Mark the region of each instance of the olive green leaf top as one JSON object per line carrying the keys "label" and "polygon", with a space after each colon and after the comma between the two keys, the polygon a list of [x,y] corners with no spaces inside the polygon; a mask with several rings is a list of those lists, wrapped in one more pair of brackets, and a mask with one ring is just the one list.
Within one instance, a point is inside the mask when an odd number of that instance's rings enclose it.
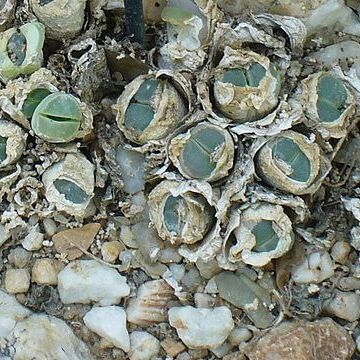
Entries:
{"label": "olive green leaf top", "polygon": [[229,69],[225,71],[222,80],[224,82],[230,83],[236,86],[243,87],[247,86],[252,87],[258,87],[261,80],[265,77],[266,73],[266,69],[261,65],[257,63],[252,63],[248,69]]}
{"label": "olive green leaf top", "polygon": [[31,74],[42,66],[43,58],[42,50],[45,37],[45,30],[43,25],[38,22],[32,22],[21,26],[19,29],[11,28],[0,34],[0,78],[4,83],[21,75]]}
{"label": "olive green leaf top", "polygon": [[275,232],[273,228],[273,222],[269,220],[262,220],[253,227],[252,232],[256,239],[256,246],[251,250],[257,252],[267,252],[275,250],[279,241],[279,238]]}
{"label": "olive green leaf top", "polygon": [[64,195],[66,200],[70,201],[75,204],[80,204],[84,203],[89,200],[89,196],[83,189],[73,182],[65,179],[58,179],[54,181],[54,186],[59,193]]}
{"label": "olive green leaf top", "polygon": [[173,163],[186,178],[193,179],[203,180],[211,182],[215,181],[227,176],[233,165],[234,153],[234,143],[232,137],[227,131],[218,126],[207,123],[202,123],[190,129],[184,134],[180,134],[171,140],[169,148],[169,156]]}
{"label": "olive green leaf top", "polygon": [[180,26],[183,25],[193,17],[194,17],[194,14],[186,10],[179,7],[172,7],[168,6],[163,9],[161,16],[162,20],[171,24]]}
{"label": "olive green leaf top", "polygon": [[309,159],[300,148],[292,139],[279,137],[278,141],[277,139],[272,146],[272,152],[274,161],[279,163],[279,160],[283,163],[278,166],[284,165],[284,172],[287,176],[296,181],[303,182],[307,182],[311,174],[311,164]]}
{"label": "olive green leaf top", "polygon": [[7,138],[0,136],[0,164],[7,158],[6,149],[7,142]]}
{"label": "olive green leaf top", "polygon": [[347,91],[344,85],[341,80],[334,77],[330,75],[322,75],[318,81],[317,90],[318,97],[317,104],[317,108],[318,114],[320,121],[325,122],[332,122],[337,120],[345,110],[348,97]]}
{"label": "olive green leaf top", "polygon": [[23,104],[22,111],[27,119],[30,120],[36,108],[40,103],[46,97],[52,93],[48,90],[43,88],[38,88],[40,89],[35,89],[30,92],[27,97]]}
{"label": "olive green leaf top", "polygon": [[65,143],[74,140],[76,137],[80,128],[82,120],[82,111],[78,100],[73,96],[65,93],[57,92],[58,93],[53,93],[44,98],[35,109],[31,121],[32,128],[35,134],[46,141],[56,143]]}
{"label": "olive green leaf top", "polygon": [[156,79],[146,79],[140,86],[137,92],[130,103],[126,111],[125,116],[125,125],[127,128],[131,128],[139,132],[144,131],[149,125],[155,116],[155,112],[152,106],[153,98],[160,84],[160,80]]}

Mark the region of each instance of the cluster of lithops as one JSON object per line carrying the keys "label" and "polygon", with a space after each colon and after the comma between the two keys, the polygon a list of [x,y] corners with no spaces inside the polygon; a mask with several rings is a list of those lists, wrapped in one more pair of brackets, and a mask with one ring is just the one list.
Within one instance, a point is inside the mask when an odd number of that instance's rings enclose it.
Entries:
{"label": "cluster of lithops", "polygon": [[[354,22],[354,13],[341,1],[262,1],[192,0],[144,1],[145,43],[133,45],[135,34],[125,39],[124,17],[130,11],[120,1],[91,1],[31,0],[23,2],[0,0],[0,246],[12,238],[4,253],[15,244],[28,251],[41,251],[33,258],[60,262],[51,281],[41,284],[41,277],[33,268],[31,297],[18,299],[29,304],[44,295],[35,293],[59,284],[60,303],[98,303],[84,318],[85,326],[106,340],[98,347],[105,352],[110,343],[124,351],[100,356],[150,360],[158,355],[174,358],[188,347],[190,358],[210,358],[208,350],[221,359],[236,346],[238,358],[257,351],[244,345],[253,336],[249,329],[265,329],[280,323],[284,316],[313,318],[320,311],[351,322],[360,319],[360,296],[349,291],[360,289],[358,251],[360,247],[359,153],[360,51],[343,46],[345,54],[334,56],[331,46],[313,54],[321,45],[323,24],[318,23],[325,15],[328,28],[337,10],[349,20],[341,29],[355,37],[360,35],[360,22]],[[129,338],[125,323],[143,327],[168,321],[174,330],[161,344],[149,333]],[[152,344],[151,357],[140,357],[138,349],[149,340]],[[10,286],[16,277],[10,271],[5,286],[14,294],[26,292]],[[121,324],[121,340],[109,330],[112,323]],[[333,207],[342,206],[339,217],[343,222],[337,230]],[[30,284],[30,275],[19,265],[19,278]],[[118,307],[121,298],[130,297],[126,311]],[[330,45],[334,42],[327,29],[323,36]],[[127,272],[130,288],[117,270]],[[351,237],[351,247],[345,239],[347,230]],[[235,324],[230,309],[237,309]],[[344,218],[347,209],[355,218]],[[151,31],[158,30],[154,43]],[[176,331],[182,342],[173,340]],[[153,334],[163,331],[154,327]],[[286,284],[288,292],[280,292]],[[0,328],[2,301],[0,297]]]}

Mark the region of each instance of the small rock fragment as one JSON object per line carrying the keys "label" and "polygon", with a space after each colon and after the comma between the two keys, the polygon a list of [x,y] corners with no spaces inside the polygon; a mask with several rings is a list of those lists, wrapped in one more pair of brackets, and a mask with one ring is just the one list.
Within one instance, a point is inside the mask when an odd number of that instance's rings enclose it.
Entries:
{"label": "small rock fragment", "polygon": [[180,341],[176,341],[175,339],[169,338],[165,338],[160,344],[161,346],[169,357],[173,358],[177,356],[179,354],[183,352],[186,348],[184,344]]}
{"label": "small rock fragment", "polygon": [[348,292],[336,291],[334,298],[327,300],[324,304],[323,311],[326,313],[351,322],[358,320],[360,317],[360,296],[353,292]]}
{"label": "small rock fragment", "polygon": [[248,328],[239,326],[233,329],[229,335],[228,340],[233,346],[238,346],[241,342],[245,342],[251,339],[252,337],[252,333]]}
{"label": "small rock fragment", "polygon": [[224,342],[230,333],[234,326],[231,312],[226,306],[217,307],[213,309],[199,308],[195,308],[191,306],[186,306],[182,307],[174,307],[169,310],[169,321],[171,326],[175,327],[180,338],[190,349],[207,349],[216,348]]}
{"label": "small rock fragment", "polygon": [[344,328],[340,326],[330,318],[326,318],[313,322],[285,322],[273,329],[257,341],[251,342],[245,350],[245,354],[248,356],[249,360],[289,359],[304,360],[314,359],[321,360],[349,360],[354,351],[355,347],[354,341]]}
{"label": "small rock fragment", "polygon": [[111,242],[106,242],[102,245],[101,250],[102,257],[105,262],[114,263],[118,257],[120,253],[123,248],[122,244],[118,241],[109,241]]}
{"label": "small rock fragment", "polygon": [[64,265],[59,261],[55,259],[44,258],[42,259],[37,259],[34,264],[32,269],[32,273],[31,277],[33,282],[37,283],[39,285],[57,285],[58,281],[58,273],[63,269]]}
{"label": "small rock fragment", "polygon": [[160,279],[147,282],[141,285],[138,290],[136,298],[130,300],[129,304],[126,311],[128,320],[130,322],[142,326],[148,326],[157,323],[167,321],[168,302],[174,299],[174,290],[164,280]]}
{"label": "small rock fragment", "polygon": [[[99,223],[89,223],[80,228],[69,229],[56,233],[52,238],[55,248],[58,253],[66,254],[69,260],[74,260],[78,258],[84,254],[80,249],[88,250],[100,228],[101,227]],[[75,246],[79,246],[79,248]]]}
{"label": "small rock fragment", "polygon": [[29,288],[30,284],[30,275],[27,269],[10,269],[6,271],[5,278],[5,288],[7,292],[12,294],[23,293],[27,292]]}
{"label": "small rock fragment", "polygon": [[58,288],[61,300],[64,304],[77,303],[82,303],[86,304],[92,302],[96,302],[103,306],[115,304],[119,303],[120,299],[129,295],[130,289],[126,282],[126,277],[122,276],[114,269],[101,264],[94,260],[77,260],[67,265],[58,275]]}
{"label": "small rock fragment", "polygon": [[254,323],[259,328],[266,328],[272,325],[275,319],[271,312],[267,309],[271,306],[271,298],[269,293],[270,292],[260,286],[244,273],[235,275],[233,272],[225,271],[215,276],[215,280],[219,290],[220,296],[227,301],[237,307],[245,311],[247,315]]}
{"label": "small rock fragment", "polygon": [[334,267],[330,255],[326,252],[317,251],[311,253],[307,255],[301,263],[293,268],[291,274],[292,279],[298,284],[319,283],[333,276],[334,272]]}
{"label": "small rock fragment", "polygon": [[211,351],[217,358],[221,359],[225,356],[231,351],[232,347],[231,343],[225,342],[223,344],[213,349],[211,349]]}
{"label": "small rock fragment", "polygon": [[53,219],[49,218],[45,218],[43,221],[43,223],[44,229],[47,235],[51,237],[52,236],[56,233],[57,228],[56,223]]}
{"label": "small rock fragment", "polygon": [[21,247],[17,247],[14,249],[10,250],[8,257],[9,262],[15,266],[13,267],[20,268],[24,268],[29,262],[32,256],[32,253],[28,251]]}
{"label": "small rock fragment", "polygon": [[25,307],[19,304],[15,297],[8,295],[5,291],[0,290],[0,341],[8,336],[15,326],[17,322],[23,319],[31,314],[32,312]]}
{"label": "small rock fragment", "polygon": [[25,237],[22,241],[21,244],[26,250],[30,251],[34,251],[39,250],[42,246],[44,235],[40,232],[39,231],[39,226],[34,226],[30,231]]}
{"label": "small rock fragment", "polygon": [[349,243],[345,241],[339,241],[334,244],[334,245],[331,250],[331,256],[335,262],[342,264],[344,264],[347,260],[351,249]]}
{"label": "small rock fragment", "polygon": [[149,333],[144,331],[135,331],[130,334],[130,338],[131,350],[129,356],[130,360],[150,360],[157,356],[160,350],[160,345],[159,340]]}
{"label": "small rock fragment", "polygon": [[111,343],[115,346],[127,352],[130,350],[130,340],[126,325],[126,313],[121,307],[117,306],[105,306],[103,307],[93,307],[84,317],[84,322],[87,327],[98,335]]}
{"label": "small rock fragment", "polygon": [[14,360],[27,359],[50,359],[63,360],[67,359],[76,360],[93,360],[91,353],[85,344],[74,335],[70,327],[64,321],[54,317],[41,314],[34,314],[26,319],[18,322],[8,339],[11,346],[15,351],[15,355]]}

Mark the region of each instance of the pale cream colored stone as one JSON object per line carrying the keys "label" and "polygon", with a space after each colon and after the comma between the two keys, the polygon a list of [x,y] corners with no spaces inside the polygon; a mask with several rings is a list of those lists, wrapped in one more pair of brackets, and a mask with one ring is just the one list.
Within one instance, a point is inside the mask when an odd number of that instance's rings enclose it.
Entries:
{"label": "pale cream colored stone", "polygon": [[5,288],[7,292],[12,294],[21,293],[27,292],[29,288],[30,284],[30,275],[28,270],[24,269],[10,269],[6,271],[5,278]]}
{"label": "pale cream colored stone", "polygon": [[57,285],[58,279],[58,273],[63,269],[64,265],[60,261],[53,259],[43,258],[45,259],[38,259],[36,260],[32,269],[32,275],[31,277],[33,282],[37,283],[39,285]]}
{"label": "pale cream colored stone", "polygon": [[119,255],[122,250],[124,249],[122,245],[119,241],[109,241],[111,242],[106,242],[102,245],[101,250],[102,257],[104,261],[111,263],[115,262]]}

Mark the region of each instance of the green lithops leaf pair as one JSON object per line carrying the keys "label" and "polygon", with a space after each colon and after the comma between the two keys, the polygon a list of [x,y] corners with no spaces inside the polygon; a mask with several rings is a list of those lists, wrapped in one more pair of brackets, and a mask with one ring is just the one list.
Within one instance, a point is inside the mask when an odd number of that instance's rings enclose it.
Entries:
{"label": "green lithops leaf pair", "polygon": [[330,75],[325,75],[319,78],[317,86],[317,95],[318,93],[317,106],[318,115],[321,122],[332,122],[337,120],[345,110],[348,97],[347,91],[342,81],[341,80]]}
{"label": "green lithops leaf pair", "polygon": [[234,143],[232,138],[228,131],[218,126],[207,123],[202,123],[190,129],[187,133],[179,135],[172,139],[169,148],[169,157],[185,178],[204,180],[211,182],[215,181],[227,176],[233,165],[234,153]]}
{"label": "green lithops leaf pair", "polygon": [[163,139],[167,136],[179,125],[186,114],[188,104],[184,97],[173,84],[169,78],[159,78],[153,75],[141,75],[128,84],[119,98],[115,107],[117,111],[117,122],[119,127],[127,138],[131,141],[138,144],[144,144],[149,141],[155,141]]}
{"label": "green lithops leaf pair", "polygon": [[46,141],[56,143],[63,143],[71,141],[75,139],[81,126],[82,118],[82,112],[79,101],[75,97],[71,95],[59,92],[51,93],[49,90],[42,88],[32,90],[29,94],[23,104],[22,110],[25,116],[30,119],[32,128],[35,134]]}
{"label": "green lithops leaf pair", "polygon": [[225,235],[226,243],[230,240],[232,245],[229,249],[229,259],[233,262],[241,261],[254,266],[264,266],[273,259],[283,256],[292,246],[294,238],[291,221],[281,206],[263,202],[256,202],[249,207],[244,209],[233,209],[230,215],[229,226]]}
{"label": "green lithops leaf pair", "polygon": [[0,78],[4,83],[19,76],[30,74],[37,70],[42,66],[43,58],[42,50],[45,37],[45,30],[43,25],[37,21],[23,25],[19,29],[13,28],[9,29],[0,34]]}
{"label": "green lithops leaf pair", "polygon": [[151,191],[148,201],[149,207],[149,215],[157,230],[160,237],[173,243],[177,243],[192,244],[203,239],[206,234],[209,230],[214,221],[215,210],[209,203],[209,199],[207,199],[211,192],[205,194],[199,189],[192,187],[191,183],[164,180]]}
{"label": "green lithops leaf pair", "polygon": [[155,112],[151,105],[157,89],[160,85],[160,80],[156,79],[148,79],[143,82],[140,86],[137,92],[134,96],[125,113],[125,126],[134,130],[140,132],[144,131],[149,125],[154,118]]}
{"label": "green lithops leaf pair", "polygon": [[300,100],[306,116],[305,123],[310,127],[316,129],[325,140],[332,138],[340,138],[346,135],[352,119],[355,113],[355,99],[350,89],[347,85],[344,80],[337,75],[331,72],[320,72],[311,75],[302,81],[298,94],[298,99]]}
{"label": "green lithops leaf pair", "polygon": [[304,194],[313,192],[317,188],[315,185],[320,173],[320,163],[323,161],[320,152],[320,148],[316,143],[312,142],[305,136],[299,133],[292,131],[287,131],[272,138],[263,145],[258,152],[256,158],[256,169],[259,176],[267,183],[279,189],[295,194]]}
{"label": "green lithops leaf pair", "polygon": [[258,120],[269,114],[278,105],[281,86],[281,74],[274,64],[272,64],[268,58],[252,52],[243,50],[236,50],[229,47],[225,47],[223,57],[216,68],[213,71],[213,85],[214,105],[220,114],[236,122],[241,123]]}
{"label": "green lithops leaf pair", "polygon": [[63,179],[58,179],[54,181],[54,186],[59,193],[63,195],[64,195],[65,199],[75,204],[81,204],[89,200],[89,195],[79,186],[73,182],[69,180]]}
{"label": "green lithops leaf pair", "polygon": [[50,166],[44,173],[42,179],[45,189],[45,195],[48,201],[54,204],[58,210],[67,212],[72,215],[82,216],[86,213],[86,209],[91,199],[94,195],[94,165],[86,159],[84,155],[77,153],[75,154],[67,154],[64,159]]}
{"label": "green lithops leaf pair", "polygon": [[258,63],[253,63],[246,69],[237,69],[235,68],[226,70],[223,75],[222,82],[226,83],[230,83],[236,86],[243,87],[247,86],[250,87],[259,87],[260,81],[264,78],[266,74],[266,70],[263,66]]}

